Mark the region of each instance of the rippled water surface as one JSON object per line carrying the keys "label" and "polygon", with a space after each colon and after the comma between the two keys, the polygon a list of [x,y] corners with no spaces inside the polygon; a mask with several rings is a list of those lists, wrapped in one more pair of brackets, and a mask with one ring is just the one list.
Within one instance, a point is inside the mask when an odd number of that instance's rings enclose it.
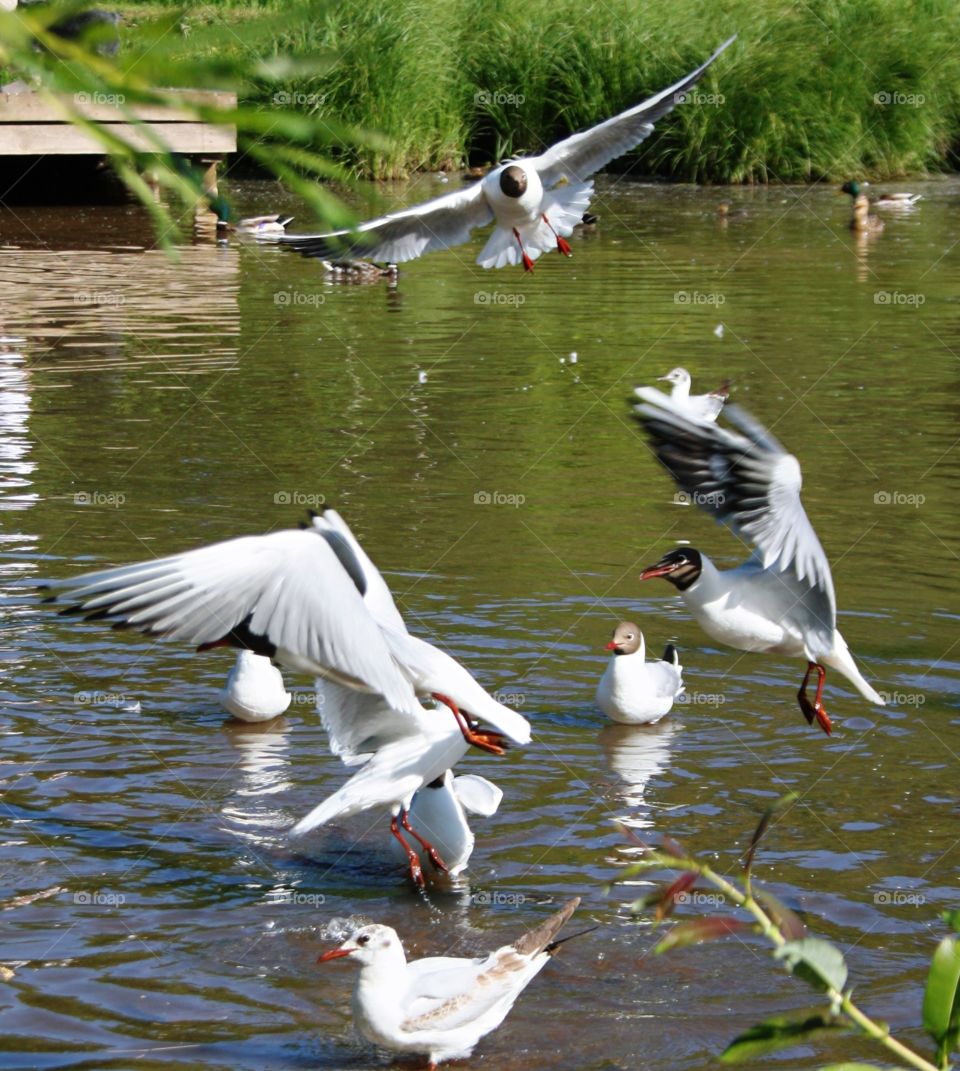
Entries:
{"label": "rippled water surface", "polygon": [[[637,888],[604,889],[631,856],[619,820],[654,838],[669,831],[731,872],[763,806],[789,789],[801,798],[771,829],[756,871],[819,932],[846,950],[860,1003],[915,1041],[925,965],[942,929],[938,912],[959,905],[958,413],[960,182],[922,182],[922,206],[862,246],[845,229],[850,205],[829,190],[718,191],[607,181],[597,202],[600,227],[573,240],[574,258],[543,257],[533,275],[475,268],[480,242],[409,265],[395,287],[327,282],[314,261],[241,243],[190,245],[175,263],[143,247],[150,233],[135,209],[22,209],[0,216],[0,459],[4,617],[2,654],[0,1067],[9,1068],[364,1068],[389,1062],[353,1036],[347,1008],[351,968],[314,965],[331,921],[357,915],[396,925],[413,954],[473,954],[512,939],[573,893],[601,928],[567,945],[472,1060],[497,1068],[703,1068],[740,1027],[811,1000],[748,940],[651,957],[655,935],[625,911]],[[295,524],[308,506],[336,502],[387,576],[412,630],[459,655],[489,689],[505,694],[534,722],[535,743],[500,760],[473,753],[459,768],[491,777],[506,793],[498,815],[476,821],[477,847],[462,885],[417,896],[393,861],[384,817],[366,816],[289,843],[284,830],[345,778],[329,754],[303,678],[287,717],[261,728],[227,720],[215,699],[232,659],[56,617],[31,595],[35,581]],[[735,538],[681,502],[628,417],[627,392],[682,363],[705,389],[729,377],[736,397],[802,459],[805,503],[833,563],[843,630],[869,678],[894,701],[874,710],[833,674],[826,695],[837,732],[829,739],[807,728],[794,701],[802,665],[720,649],[703,636],[662,581],[640,585],[638,572],[679,540],[690,540],[727,566],[745,555]],[[610,630],[624,616],[640,621],[652,652],[675,641],[686,665],[688,701],[657,727],[611,727],[592,704]],[[871,1053],[857,1040],[793,1050],[777,1066],[800,1069]],[[246,213],[301,207],[276,200],[276,187],[251,183],[233,191]],[[714,211],[723,195],[734,201],[726,224]],[[436,192],[424,178],[410,198]]]}

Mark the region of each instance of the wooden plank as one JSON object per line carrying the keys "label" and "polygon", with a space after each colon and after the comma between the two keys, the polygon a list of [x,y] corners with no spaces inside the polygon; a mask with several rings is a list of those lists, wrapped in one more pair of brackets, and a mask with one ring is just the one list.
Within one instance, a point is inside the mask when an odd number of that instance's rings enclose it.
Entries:
{"label": "wooden plank", "polygon": [[[79,128],[66,124],[0,124],[0,156],[37,155],[105,155],[105,150],[101,143]],[[219,127],[193,122],[147,124],[163,141],[171,151],[187,153],[203,153],[218,154],[236,151],[236,132],[234,127]],[[155,147],[142,130],[128,123],[103,123],[105,129],[125,139],[136,148],[145,151],[155,151]]]}
{"label": "wooden plank", "polygon": [[[21,122],[40,123],[66,123],[63,112],[47,98],[35,92],[27,92],[7,94],[0,92],[0,124]],[[126,103],[125,99],[103,94],[78,93],[73,95],[61,94],[56,95],[67,104],[75,107],[87,118],[112,122],[123,122],[127,117],[118,109]],[[224,91],[177,90],[172,92],[187,101],[222,108],[231,108],[236,106],[236,93]],[[158,105],[135,105],[130,108],[131,113],[139,118],[158,122],[189,121],[179,109]]]}

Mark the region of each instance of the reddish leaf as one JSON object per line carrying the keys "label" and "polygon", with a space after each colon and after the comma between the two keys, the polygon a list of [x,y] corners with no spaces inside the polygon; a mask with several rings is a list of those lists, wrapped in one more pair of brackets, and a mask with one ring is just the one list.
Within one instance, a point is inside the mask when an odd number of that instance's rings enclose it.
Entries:
{"label": "reddish leaf", "polygon": [[804,924],[796,914],[769,891],[764,889],[755,889],[754,896],[766,910],[784,938],[789,941],[802,940],[806,935],[806,929]]}
{"label": "reddish leaf", "polygon": [[754,925],[730,916],[713,916],[678,923],[671,931],[653,950],[657,954],[698,943],[715,940],[737,933],[753,931]]}
{"label": "reddish leaf", "polygon": [[697,879],[697,874],[691,871],[683,874],[664,890],[656,909],[656,918],[658,922],[670,916],[673,912],[680,896],[689,890]]}
{"label": "reddish leaf", "polygon": [[635,845],[643,849],[644,853],[652,850],[651,846],[644,841],[635,833],[633,829],[621,823],[617,823],[619,831],[630,841]]}
{"label": "reddish leaf", "polygon": [[689,854],[678,841],[668,836],[664,836],[661,843],[662,850],[675,858],[682,859],[688,858]]}
{"label": "reddish leaf", "polygon": [[764,835],[774,815],[786,806],[794,802],[798,797],[797,792],[790,792],[771,803],[764,812],[754,832],[749,846],[744,856],[744,872],[749,874],[755,853],[760,841]]}

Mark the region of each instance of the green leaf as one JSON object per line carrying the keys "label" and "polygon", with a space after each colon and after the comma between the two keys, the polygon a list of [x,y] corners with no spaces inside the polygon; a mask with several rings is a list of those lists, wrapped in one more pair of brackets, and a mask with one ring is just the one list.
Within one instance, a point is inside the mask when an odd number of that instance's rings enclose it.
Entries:
{"label": "green leaf", "polygon": [[749,875],[756,850],[774,815],[785,807],[793,803],[798,797],[798,793],[790,792],[776,800],[766,808],[753,834],[749,847],[744,855],[743,866],[744,872]]}
{"label": "green leaf", "polygon": [[790,1016],[774,1017],[752,1027],[733,1040],[721,1054],[720,1059],[722,1063],[735,1063],[806,1041],[813,1035],[828,1031],[847,1029],[844,1024],[832,1019],[828,1014],[821,1011],[802,1012],[802,1017]]}
{"label": "green leaf", "polygon": [[737,933],[755,930],[754,926],[744,921],[728,916],[716,916],[708,918],[696,919],[678,923],[671,931],[653,950],[655,954],[660,954],[674,949],[717,939]]}
{"label": "green leaf", "polygon": [[783,936],[788,941],[797,941],[803,939],[806,935],[806,927],[797,914],[780,901],[775,895],[765,889],[754,889],[753,896],[765,909]]}
{"label": "green leaf", "polygon": [[955,1046],[960,1028],[960,941],[952,937],[945,937],[938,946],[932,959],[923,1002],[922,1018],[923,1026],[943,1051],[948,1051]]}
{"label": "green leaf", "polygon": [[960,933],[960,909],[953,909],[941,913],[941,918],[958,933]]}
{"label": "green leaf", "polygon": [[846,1062],[839,1064],[833,1064],[820,1069],[820,1071],[884,1071],[876,1065],[871,1065],[854,1062]]}
{"label": "green leaf", "polygon": [[843,955],[835,945],[821,938],[808,937],[801,940],[788,942],[775,951],[774,958],[784,960],[790,972],[806,981],[816,989],[821,991],[831,988],[841,992],[847,978],[848,970]]}

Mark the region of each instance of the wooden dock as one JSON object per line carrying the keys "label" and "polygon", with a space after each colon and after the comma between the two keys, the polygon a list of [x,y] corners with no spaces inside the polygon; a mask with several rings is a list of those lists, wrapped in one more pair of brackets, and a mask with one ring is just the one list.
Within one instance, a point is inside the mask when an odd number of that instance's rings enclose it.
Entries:
{"label": "wooden dock", "polygon": [[[121,137],[142,152],[156,151],[155,136],[171,151],[186,155],[205,167],[207,189],[216,190],[216,165],[226,154],[236,151],[236,128],[195,121],[191,115],[174,107],[137,105],[128,109],[135,122],[122,109],[123,101],[104,94],[78,94],[63,96],[64,105],[76,109],[86,118],[98,121],[107,131]],[[70,123],[58,105],[35,91],[27,90],[20,92],[0,92],[0,158],[59,156],[105,156],[103,145],[82,128]],[[236,94],[223,91],[183,90],[184,99],[224,108],[236,106]]]}

